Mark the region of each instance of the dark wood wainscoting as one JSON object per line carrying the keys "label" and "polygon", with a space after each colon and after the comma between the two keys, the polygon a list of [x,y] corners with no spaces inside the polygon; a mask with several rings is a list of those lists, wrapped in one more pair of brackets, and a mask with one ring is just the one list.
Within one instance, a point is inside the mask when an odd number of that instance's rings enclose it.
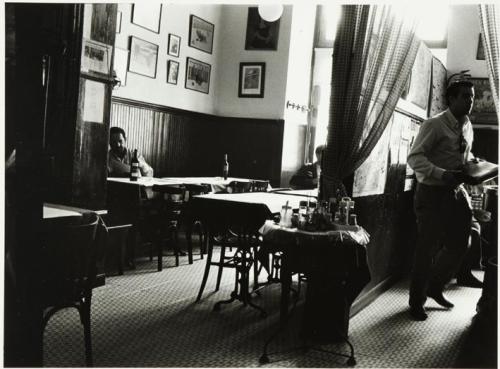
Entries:
{"label": "dark wood wainscoting", "polygon": [[494,163],[498,163],[498,146],[499,134],[498,129],[492,128],[480,128],[474,127],[474,140],[473,144],[472,151],[475,156],[479,157]]}
{"label": "dark wood wainscoting", "polygon": [[127,147],[137,148],[154,169],[156,177],[175,176],[222,176],[223,155],[227,152],[230,165],[230,176],[270,180],[273,186],[280,186],[280,180],[284,120],[223,117],[186,111],[167,107],[154,105],[113,97],[112,101],[111,126],[120,126],[127,132]]}

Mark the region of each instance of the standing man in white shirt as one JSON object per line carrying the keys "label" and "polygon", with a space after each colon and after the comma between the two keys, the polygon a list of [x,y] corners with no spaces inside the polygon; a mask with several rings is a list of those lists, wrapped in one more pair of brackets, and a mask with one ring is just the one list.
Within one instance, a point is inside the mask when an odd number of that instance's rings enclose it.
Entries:
{"label": "standing man in white shirt", "polygon": [[418,184],[415,191],[414,208],[417,220],[417,243],[411,281],[409,303],[411,316],[416,320],[424,320],[428,317],[424,307],[426,299],[430,297],[443,307],[451,309],[454,305],[443,296],[443,288],[459,267],[468,247],[472,220],[472,210],[462,183],[461,169],[465,163],[473,158],[471,151],[473,131],[469,116],[474,100],[474,85],[469,81],[454,81],[448,88],[446,94],[448,105],[447,110],[423,122],[408,158],[408,163],[415,172]]}

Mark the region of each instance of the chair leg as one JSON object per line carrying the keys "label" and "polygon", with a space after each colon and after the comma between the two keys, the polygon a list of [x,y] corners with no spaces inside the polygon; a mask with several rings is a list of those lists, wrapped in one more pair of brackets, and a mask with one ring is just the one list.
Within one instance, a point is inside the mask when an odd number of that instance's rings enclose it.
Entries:
{"label": "chair leg", "polygon": [[252,246],[252,256],[251,256],[253,260],[253,272],[254,276],[253,289],[257,289],[258,287],[259,281],[258,283],[259,271],[260,271],[259,268],[257,257],[257,250],[258,246],[254,246],[253,248]]}
{"label": "chair leg", "polygon": [[86,362],[86,367],[92,367],[93,365],[92,351],[91,330],[91,295],[85,298],[85,302],[81,305],[81,320],[84,327],[85,354]]}
{"label": "chair leg", "polygon": [[187,246],[188,256],[188,260],[189,264],[193,264],[193,256],[192,237],[192,225],[188,225],[186,231]]}
{"label": "chair leg", "polygon": [[180,252],[178,240],[178,232],[177,227],[176,227],[172,229],[171,234],[171,239],[173,243],[174,253],[175,251],[175,256],[176,266],[178,266],[180,265],[179,260],[179,256]]}
{"label": "chair leg", "polygon": [[223,238],[220,248],[220,259],[219,263],[218,270],[216,285],[215,291],[218,291],[220,287],[221,279],[222,278],[223,266],[225,259],[225,250],[226,248],[225,241]]}
{"label": "chair leg", "polygon": [[162,245],[163,243],[160,237],[159,237],[153,241],[153,244],[156,243],[157,249],[158,263],[158,267],[157,265],[158,272],[160,272],[162,271],[163,261],[163,249]]}
{"label": "chair leg", "polygon": [[203,259],[204,257],[204,255],[203,255],[205,251],[204,248],[204,232],[203,228],[201,224],[199,224],[199,240],[200,254],[200,258]]}
{"label": "chair leg", "polygon": [[213,249],[213,244],[210,240],[210,238],[208,234],[207,233],[207,237],[205,239],[207,245],[208,243],[207,250],[207,258],[206,265],[202,281],[202,283],[199,290],[196,301],[200,301],[202,295],[207,281],[211,264],[212,255]]}

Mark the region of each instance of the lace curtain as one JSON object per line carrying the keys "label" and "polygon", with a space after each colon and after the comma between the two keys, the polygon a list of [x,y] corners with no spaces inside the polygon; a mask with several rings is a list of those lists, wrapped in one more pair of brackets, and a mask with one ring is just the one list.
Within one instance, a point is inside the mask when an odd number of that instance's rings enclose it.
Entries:
{"label": "lace curtain", "polygon": [[411,71],[420,43],[415,34],[416,23],[400,16],[389,6],[361,5],[343,5],[333,51],[330,110],[327,140],[327,150],[323,156],[320,195],[323,200],[334,196],[338,187],[345,195],[345,188],[342,181],[352,173],[365,161],[384,131],[401,95]]}
{"label": "lace curtain", "polygon": [[484,47],[492,95],[496,107],[497,115],[500,115],[499,110],[499,51],[500,15],[496,6],[492,4],[479,4],[479,12],[482,38]]}

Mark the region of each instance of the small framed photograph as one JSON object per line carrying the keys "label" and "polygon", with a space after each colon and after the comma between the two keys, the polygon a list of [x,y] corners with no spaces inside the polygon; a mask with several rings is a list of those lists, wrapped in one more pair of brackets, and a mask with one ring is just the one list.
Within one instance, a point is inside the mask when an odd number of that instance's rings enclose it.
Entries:
{"label": "small framed photograph", "polygon": [[238,96],[241,97],[264,98],[265,67],[265,63],[260,62],[258,63],[240,63],[239,76],[239,87]]}
{"label": "small framed photograph", "polygon": [[162,5],[159,3],[149,2],[133,3],[132,6],[132,17],[131,22],[143,28],[147,29],[156,33],[160,33],[160,25]]}
{"label": "small framed photograph", "polygon": [[152,78],[156,78],[156,74],[158,51],[158,45],[146,41],[133,36],[130,36],[130,57],[128,71]]}
{"label": "small framed photograph", "polygon": [[189,46],[211,54],[212,54],[213,41],[214,33],[214,26],[213,24],[198,17],[194,15],[190,15],[189,40]]}
{"label": "small framed photograph", "polygon": [[91,72],[98,73],[106,75],[110,75],[110,68],[112,51],[113,47],[109,45],[96,41],[83,38],[82,53],[81,72]]}
{"label": "small framed photograph", "polygon": [[178,36],[173,34],[169,34],[168,43],[168,54],[172,56],[179,57],[181,37]]}
{"label": "small framed photograph", "polygon": [[167,63],[167,83],[172,84],[177,84],[178,80],[179,70],[179,62],[172,60],[168,60]]}
{"label": "small framed photograph", "polygon": [[478,39],[478,44],[477,49],[476,60],[485,60],[485,53],[484,46],[481,33],[480,32]]}
{"label": "small framed photograph", "polygon": [[121,32],[122,13],[121,11],[117,11],[116,29],[116,34],[120,34]]}
{"label": "small framed photograph", "polygon": [[246,33],[245,50],[277,50],[278,42],[280,19],[274,22],[268,22],[262,19],[258,13],[258,7],[248,7],[248,13]]}
{"label": "small framed photograph", "polygon": [[211,69],[211,65],[197,60],[189,57],[186,60],[186,73],[185,88],[208,94],[209,92],[210,77]]}

